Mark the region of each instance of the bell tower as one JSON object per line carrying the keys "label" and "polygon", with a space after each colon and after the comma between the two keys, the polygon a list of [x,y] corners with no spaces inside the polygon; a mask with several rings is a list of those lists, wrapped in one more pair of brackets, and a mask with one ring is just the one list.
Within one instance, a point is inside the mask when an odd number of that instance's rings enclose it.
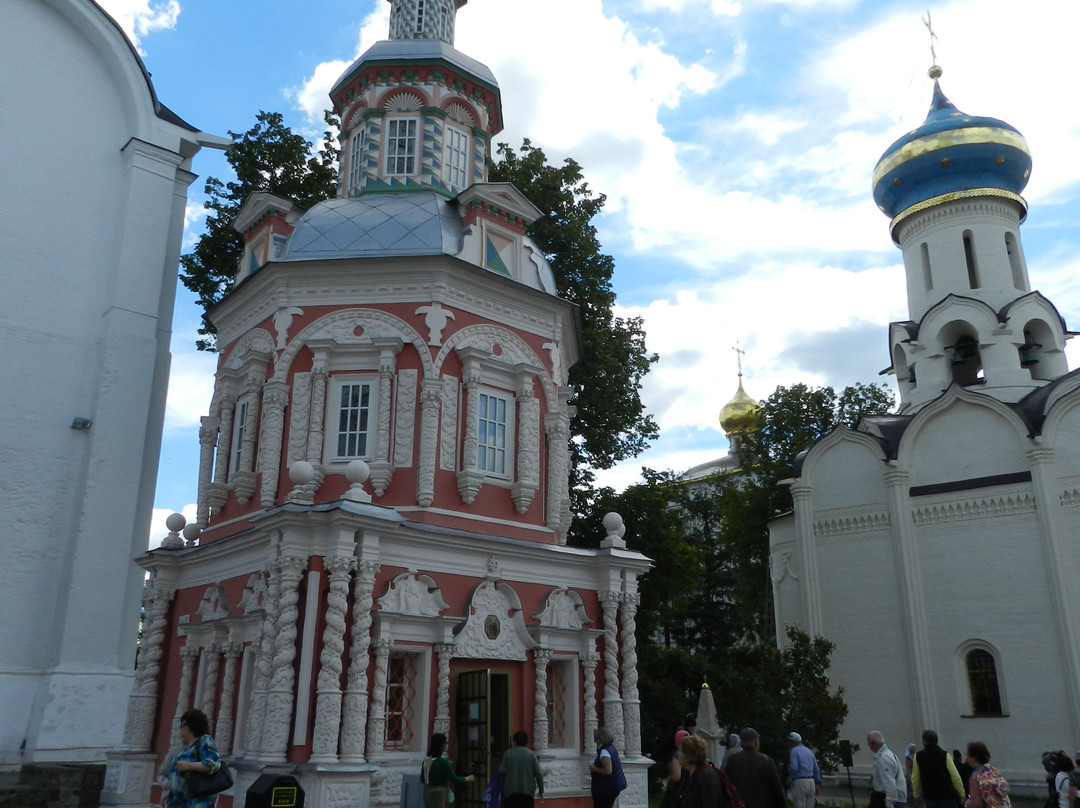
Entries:
{"label": "bell tower", "polygon": [[441,41],[453,47],[456,11],[464,5],[468,0],[390,0],[392,7],[390,21],[390,36],[391,40],[416,39],[429,39]]}

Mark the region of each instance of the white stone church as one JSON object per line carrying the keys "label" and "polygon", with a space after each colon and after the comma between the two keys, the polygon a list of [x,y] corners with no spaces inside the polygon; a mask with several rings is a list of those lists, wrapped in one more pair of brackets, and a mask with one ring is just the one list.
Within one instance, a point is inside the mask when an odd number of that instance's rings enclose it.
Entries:
{"label": "white stone church", "polygon": [[890,368],[900,387],[899,414],[865,419],[857,428],[836,430],[801,456],[790,482],[795,510],[771,523],[771,559],[778,642],[787,624],[824,636],[836,643],[830,678],[843,688],[850,711],[841,735],[859,742],[870,729],[881,729],[895,751],[931,727],[949,750],[982,740],[1013,785],[1042,783],[1040,753],[1046,748],[1076,749],[1080,740],[1080,642],[1078,636],[1080,565],[1080,373],[1068,371],[1063,348],[1071,333],[1052,302],[1030,284],[1019,228],[1028,210],[1022,195],[1032,163],[1020,132],[1000,120],[964,114],[943,95],[935,66],[933,103],[925,123],[897,140],[880,159],[874,174],[874,199],[891,221],[891,235],[903,252],[910,319],[889,326]]}

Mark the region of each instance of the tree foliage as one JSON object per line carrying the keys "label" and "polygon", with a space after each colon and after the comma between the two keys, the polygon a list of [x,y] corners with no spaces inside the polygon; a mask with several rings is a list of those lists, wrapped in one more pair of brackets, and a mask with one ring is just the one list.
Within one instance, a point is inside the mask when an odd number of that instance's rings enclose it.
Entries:
{"label": "tree foliage", "polygon": [[[642,379],[658,356],[647,351],[642,319],[615,316],[613,309],[617,298],[611,284],[615,264],[611,256],[603,253],[592,221],[604,206],[606,195],[594,193],[585,182],[580,165],[570,158],[558,166],[549,164],[544,152],[526,139],[517,150],[502,142],[497,148],[499,161],[490,168],[490,180],[514,183],[544,214],[528,228],[528,233],[551,264],[559,295],[580,307],[582,329],[581,356],[568,375],[578,416],[571,421],[573,511],[580,515],[596,510],[592,486],[594,469],[607,469],[617,462],[638,455],[658,434],[657,424],[646,412],[640,394]],[[576,521],[572,541],[588,541],[580,522]]]}
{"label": "tree foliage", "polygon": [[[205,231],[191,252],[182,256],[180,277],[185,286],[197,295],[199,303],[205,311],[220,300],[231,286],[244,248],[243,236],[232,228],[232,224],[245,200],[254,191],[265,191],[292,200],[305,209],[336,194],[338,153],[330,130],[324,132],[324,146],[315,154],[312,143],[286,126],[280,113],[260,111],[254,126],[243,133],[229,132],[234,142],[226,155],[236,179],[226,182],[210,176],[205,183],[207,218]],[[214,350],[214,334],[210,323],[204,323],[196,346],[201,350]],[[325,118],[328,127],[336,128],[337,120],[327,111]]]}

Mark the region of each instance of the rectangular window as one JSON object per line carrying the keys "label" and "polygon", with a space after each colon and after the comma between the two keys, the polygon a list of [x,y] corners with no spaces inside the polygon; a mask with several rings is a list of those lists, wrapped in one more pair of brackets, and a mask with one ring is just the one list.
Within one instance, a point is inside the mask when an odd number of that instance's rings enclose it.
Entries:
{"label": "rectangular window", "polygon": [[361,166],[362,160],[362,153],[364,137],[364,129],[362,126],[352,137],[350,141],[349,159],[348,192],[354,190],[360,185],[362,176]]}
{"label": "rectangular window", "polygon": [[507,449],[508,427],[507,422],[508,400],[504,397],[486,393],[479,394],[477,468],[481,471],[498,476],[507,476]]}
{"label": "rectangular window", "polygon": [[414,746],[415,728],[415,688],[417,668],[415,654],[392,654],[388,660],[386,696],[385,701],[385,749],[396,751],[412,750]]}
{"label": "rectangular window", "polygon": [[337,423],[336,458],[363,458],[369,456],[370,435],[373,417],[372,404],[372,384],[365,382],[347,382],[341,384],[337,401]]}
{"label": "rectangular window", "polygon": [[549,663],[548,673],[547,705],[549,742],[550,748],[562,748],[574,745],[570,736],[571,719],[569,699],[570,677],[570,662],[555,660]]}
{"label": "rectangular window", "polygon": [[446,184],[458,188],[464,188],[466,184],[468,160],[468,135],[461,130],[451,126],[445,127],[443,179]]}
{"label": "rectangular window", "polygon": [[412,175],[415,171],[415,167],[417,148],[417,118],[398,118],[387,121],[387,156],[386,175],[391,176],[405,176]]}
{"label": "rectangular window", "polygon": [[234,413],[229,471],[230,475],[241,470],[242,453],[249,403],[246,399],[237,402]]}

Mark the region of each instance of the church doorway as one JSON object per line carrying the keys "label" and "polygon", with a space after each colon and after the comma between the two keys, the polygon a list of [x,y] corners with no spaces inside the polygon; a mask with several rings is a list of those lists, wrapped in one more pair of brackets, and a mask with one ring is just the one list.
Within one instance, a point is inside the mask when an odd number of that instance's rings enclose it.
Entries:
{"label": "church doorway", "polygon": [[502,757],[509,745],[511,732],[511,676],[509,672],[485,669],[460,672],[457,677],[456,698],[456,720],[453,736],[456,740],[455,762],[459,772],[476,776],[475,782],[461,786],[458,792],[458,802],[465,808],[485,808],[483,794],[491,777],[496,773]]}

